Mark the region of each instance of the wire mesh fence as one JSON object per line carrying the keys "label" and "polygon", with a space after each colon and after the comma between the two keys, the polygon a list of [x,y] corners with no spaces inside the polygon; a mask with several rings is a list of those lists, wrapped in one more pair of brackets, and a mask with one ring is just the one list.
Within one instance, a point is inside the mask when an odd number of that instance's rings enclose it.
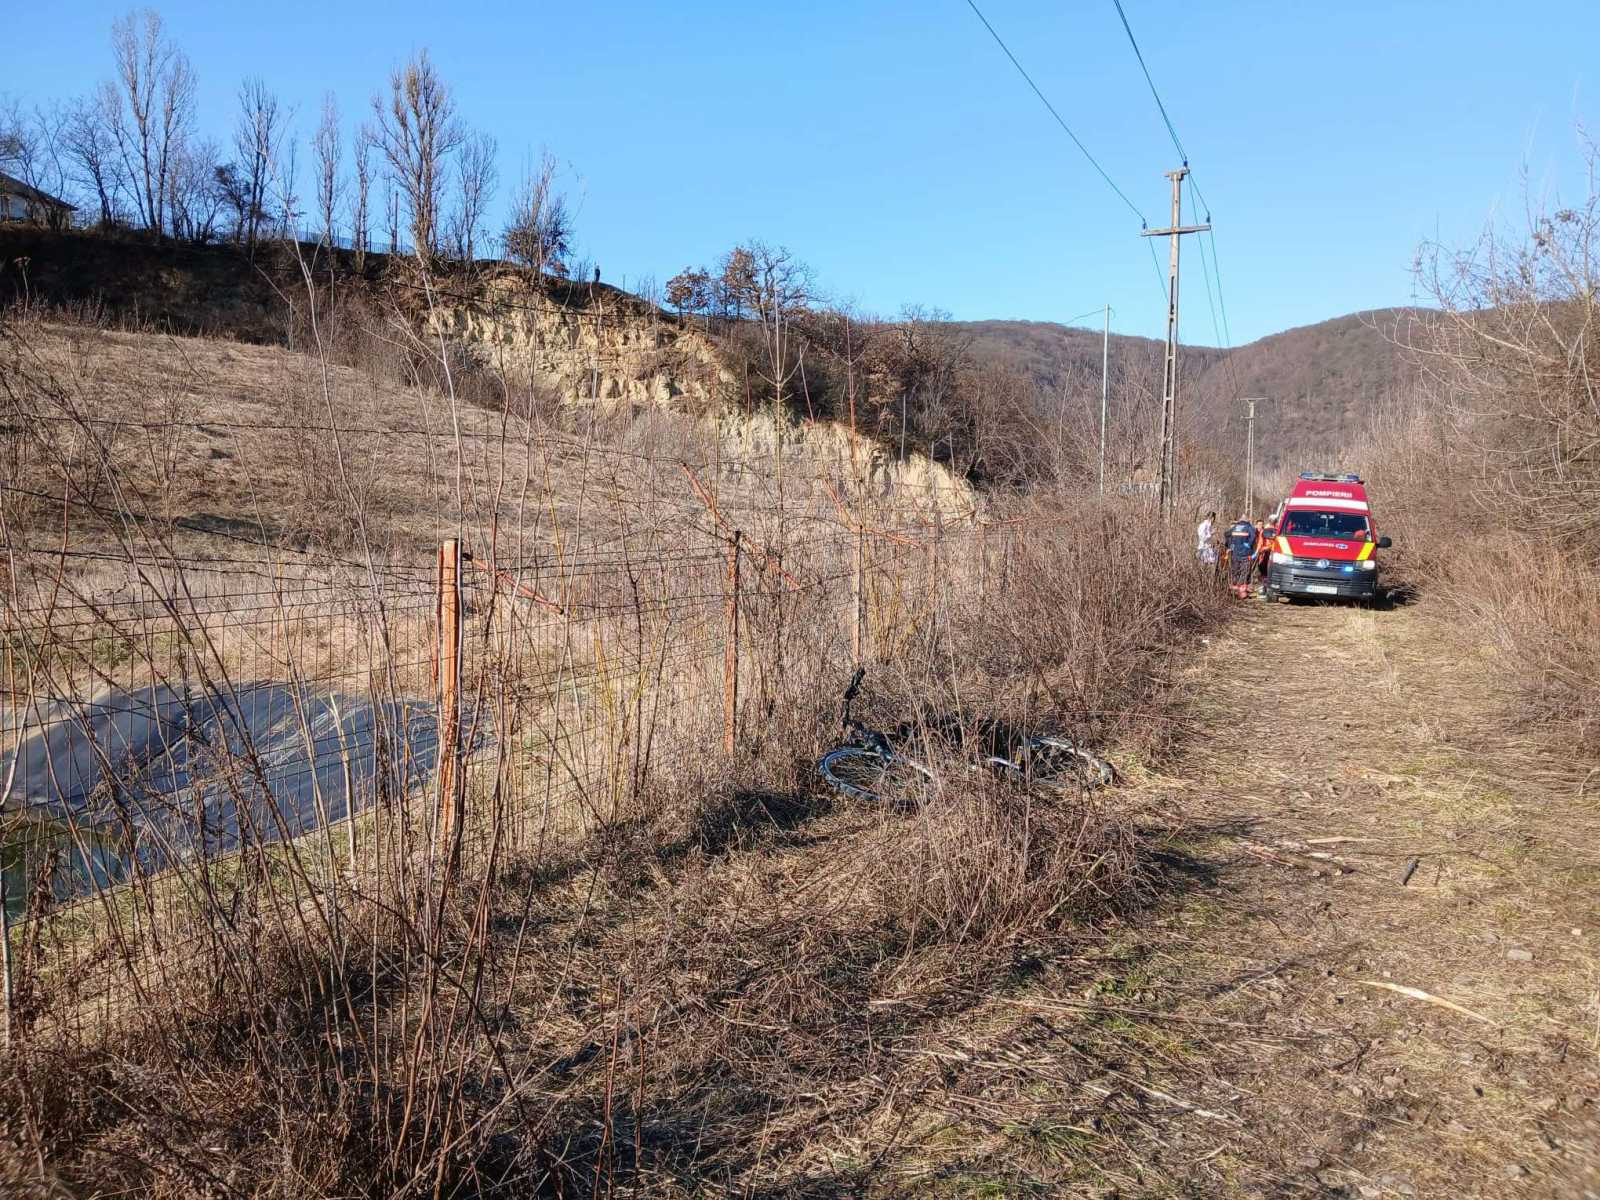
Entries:
{"label": "wire mesh fence", "polygon": [[[978,590],[1004,573],[1006,528],[945,519],[938,509],[847,502],[827,479],[793,480],[786,502],[714,494],[681,459],[636,496],[615,484],[587,503],[582,536],[521,539],[509,559],[499,558],[493,524],[459,541],[460,565],[441,571],[442,555],[340,556],[224,542],[224,553],[175,554],[127,538],[96,550],[94,537],[14,548],[6,635],[0,703],[0,776],[7,945],[21,932],[35,942],[34,987],[53,991],[45,1020],[108,1023],[145,989],[190,987],[185,960],[215,972],[219,954],[243,954],[264,924],[295,923],[332,942],[360,897],[404,913],[428,911],[448,870],[484,864],[627,819],[667,786],[681,789],[760,753],[774,711],[803,695],[820,706],[829,672],[874,650],[891,654],[936,627],[955,578]],[[715,489],[739,472],[708,474]]]}

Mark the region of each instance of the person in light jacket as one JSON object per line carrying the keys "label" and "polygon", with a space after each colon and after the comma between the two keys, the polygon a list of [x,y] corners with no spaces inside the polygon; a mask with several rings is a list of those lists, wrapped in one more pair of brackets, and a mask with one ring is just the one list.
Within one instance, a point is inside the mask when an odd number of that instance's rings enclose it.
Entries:
{"label": "person in light jacket", "polygon": [[1214,511],[1207,514],[1197,527],[1196,557],[1198,562],[1208,565],[1216,562],[1217,552],[1213,543],[1216,513]]}

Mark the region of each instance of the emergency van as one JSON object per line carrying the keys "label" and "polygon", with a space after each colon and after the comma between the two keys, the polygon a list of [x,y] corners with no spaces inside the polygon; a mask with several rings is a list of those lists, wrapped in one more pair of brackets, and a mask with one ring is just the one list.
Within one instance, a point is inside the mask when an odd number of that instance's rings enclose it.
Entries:
{"label": "emergency van", "polygon": [[1264,593],[1269,598],[1316,597],[1370,599],[1376,597],[1379,571],[1375,551],[1391,546],[1390,538],[1378,536],[1373,523],[1364,483],[1356,474],[1302,473],[1275,515]]}

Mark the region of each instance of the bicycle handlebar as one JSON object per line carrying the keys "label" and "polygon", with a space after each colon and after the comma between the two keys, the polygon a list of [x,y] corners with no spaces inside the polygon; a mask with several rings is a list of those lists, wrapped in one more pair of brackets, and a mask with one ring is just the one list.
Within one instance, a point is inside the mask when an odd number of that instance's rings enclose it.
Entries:
{"label": "bicycle handlebar", "polygon": [[841,711],[841,723],[847,730],[852,724],[850,713],[851,706],[859,691],[860,686],[865,674],[865,667],[857,667],[844,693]]}

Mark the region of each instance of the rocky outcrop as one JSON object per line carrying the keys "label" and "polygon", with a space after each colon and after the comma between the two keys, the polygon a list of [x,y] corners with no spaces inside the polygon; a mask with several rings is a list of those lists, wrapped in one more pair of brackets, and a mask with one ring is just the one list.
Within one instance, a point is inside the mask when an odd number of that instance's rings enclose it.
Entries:
{"label": "rocky outcrop", "polygon": [[631,408],[667,408],[713,424],[722,453],[730,463],[773,463],[781,431],[784,463],[811,482],[828,481],[840,496],[898,511],[922,511],[954,520],[972,515],[977,507],[976,490],[941,464],[913,452],[903,460],[886,447],[837,423],[784,420],[781,430],[770,412],[745,413],[739,380],[726,366],[713,339],[691,322],[681,325],[676,318],[633,295],[605,285],[559,283],[535,288],[525,273],[508,270],[480,279],[470,297],[445,292],[427,317],[433,332],[456,344],[463,353],[515,380],[544,387],[568,401]]}
{"label": "rocky outcrop", "polygon": [[[888,447],[835,422],[787,422],[781,429],[784,461],[811,482],[826,481],[854,509],[891,511],[904,515],[920,512],[949,521],[976,517],[981,504],[977,490],[942,464],[914,452],[901,461]],[[729,460],[744,463],[774,463],[778,428],[770,413],[743,414],[725,411],[718,418],[718,435],[722,452]]]}
{"label": "rocky outcrop", "polygon": [[433,331],[460,345],[471,356],[511,378],[547,388],[566,399],[636,406],[670,406],[698,412],[710,409],[731,393],[734,381],[722,364],[711,339],[691,325],[680,327],[675,318],[634,296],[603,284],[558,284],[548,288],[533,287],[524,274],[507,271],[484,279],[470,299],[445,297],[429,316]]}

